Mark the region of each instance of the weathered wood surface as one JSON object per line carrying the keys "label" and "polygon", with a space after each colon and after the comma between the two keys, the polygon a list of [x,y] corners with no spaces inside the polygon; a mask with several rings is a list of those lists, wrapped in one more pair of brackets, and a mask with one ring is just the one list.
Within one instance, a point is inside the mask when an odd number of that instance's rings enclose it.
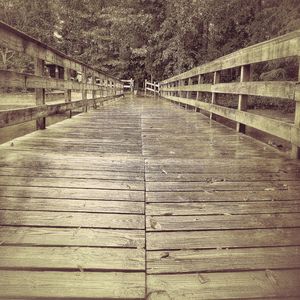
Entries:
{"label": "weathered wood surface", "polygon": [[115,80],[119,84],[123,83],[117,78],[95,69],[69,56],[58,50],[53,48],[30,36],[10,26],[3,22],[0,22],[0,42],[1,46],[8,48],[17,52],[25,54],[32,57],[38,58],[45,61],[61,66],[81,72],[83,67],[93,72],[102,79],[102,78]]}
{"label": "weathered wood surface", "polygon": [[161,88],[161,91],[175,92],[176,91],[212,92],[216,93],[239,94],[269,97],[285,99],[294,100],[299,100],[295,98],[295,94],[298,88],[297,87],[296,82],[286,82],[288,81],[280,82],[271,82],[265,81],[263,82],[234,82],[228,83],[206,84],[200,84],[180,86],[173,87],[167,88]]}
{"label": "weathered wood surface", "polygon": [[0,299],[12,298],[88,299],[134,298],[142,300],[145,296],[145,271],[144,158],[142,157],[141,118],[140,112],[133,110],[134,106],[126,102],[122,104],[111,104],[103,107],[99,110],[76,116],[62,123],[54,125],[43,131],[35,132],[0,146]]}
{"label": "weathered wood surface", "polygon": [[300,145],[300,130],[297,126],[285,122],[270,118],[251,113],[244,111],[240,111],[230,108],[210,103],[180,97],[170,96],[165,96],[167,99],[196,107],[226,118],[246,125],[257,129],[275,136],[279,137],[292,143],[296,145]]}
{"label": "weathered wood surface", "polygon": [[232,272],[222,273],[207,273],[203,274],[199,273],[194,274],[170,275],[149,275],[147,280],[148,286],[148,291],[149,299],[239,299],[255,299],[259,298],[268,299],[273,297],[279,299],[284,299],[289,296],[293,297],[300,296],[299,285],[300,270],[266,270],[264,271]]}
{"label": "weathered wood surface", "polygon": [[213,61],[192,69],[163,81],[162,83],[165,84],[184,79],[192,77],[198,75],[236,67],[249,64],[253,64],[258,62],[265,61],[299,55],[300,41],[300,29],[282,36],[245,48],[229,54]]}
{"label": "weathered wood surface", "polygon": [[147,289],[148,299],[273,299],[299,298],[299,245],[300,175],[299,162],[292,160],[263,144],[229,129],[194,112],[180,109],[158,100],[160,106],[154,107],[144,104],[144,113],[142,123],[143,145],[143,153],[145,157],[146,201],[147,279]]}
{"label": "weathered wood surface", "polygon": [[115,102],[88,113],[79,115],[54,125],[43,131],[35,132],[0,146],[0,298],[97,299],[117,298],[180,299],[288,299],[299,299],[300,191],[300,163],[285,156],[269,146],[235,132],[195,112],[180,109],[164,101],[147,97]]}

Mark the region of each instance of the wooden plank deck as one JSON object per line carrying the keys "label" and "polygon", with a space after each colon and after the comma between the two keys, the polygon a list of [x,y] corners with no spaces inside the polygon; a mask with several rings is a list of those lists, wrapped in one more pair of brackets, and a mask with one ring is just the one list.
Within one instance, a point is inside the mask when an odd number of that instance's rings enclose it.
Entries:
{"label": "wooden plank deck", "polygon": [[289,159],[272,148],[227,128],[193,111],[187,111],[163,100],[147,98],[128,98],[114,102],[100,108],[54,125],[43,131],[38,131],[0,146],[0,299],[110,299],[115,298],[154,299],[300,299],[300,163]]}

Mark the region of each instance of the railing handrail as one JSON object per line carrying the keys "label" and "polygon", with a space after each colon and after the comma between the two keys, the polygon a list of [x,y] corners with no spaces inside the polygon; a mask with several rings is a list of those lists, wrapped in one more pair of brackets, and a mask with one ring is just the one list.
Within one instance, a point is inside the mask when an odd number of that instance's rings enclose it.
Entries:
{"label": "railing handrail", "polygon": [[[286,140],[292,144],[292,157],[296,158],[300,158],[300,87],[299,83],[300,75],[300,66],[298,72],[298,81],[251,81],[251,71],[250,69],[252,64],[290,57],[296,57],[300,63],[300,29],[293,32],[237,51],[172,77],[160,82],[160,95],[169,100],[198,108],[209,112],[211,120],[218,115],[237,122],[237,131],[245,133],[246,126],[252,127]],[[248,95],[285,99],[295,101],[296,106],[294,124],[289,123],[247,112],[247,105]],[[238,108],[234,109],[224,106],[218,105],[217,100],[219,94],[225,94],[238,95]],[[240,67],[240,82],[221,82],[220,71]],[[211,99],[210,104],[201,100],[201,93],[211,93]],[[213,83],[204,83],[204,74],[214,74]],[[196,98],[193,98],[192,93],[196,93]]]}
{"label": "railing handrail", "polygon": [[[35,66],[34,74],[28,74],[12,71],[4,70],[0,70],[0,87],[26,88],[31,88],[35,89],[36,99],[36,105],[28,108],[4,110],[6,111],[0,111],[0,128],[25,122],[32,120],[37,120],[37,129],[44,129],[46,125],[45,118],[54,114],[69,111],[71,116],[72,109],[81,108],[85,111],[91,106],[95,106],[107,100],[123,95],[123,82],[117,78],[71,57],[52,47],[0,21],[0,45],[11,50],[33,57]],[[46,104],[45,99],[45,89],[56,89],[64,91],[65,98],[63,103],[53,104]],[[82,100],[71,101],[71,90],[76,90],[82,92]],[[45,76],[44,71],[47,63],[48,68],[54,68],[54,73],[50,71],[50,76]],[[80,82],[71,77],[72,70],[74,74],[80,74]],[[92,92],[92,99],[87,99],[87,95],[88,91]]]}
{"label": "railing handrail", "polygon": [[147,81],[147,78],[145,81],[145,93],[146,95],[147,91],[153,92],[155,94],[159,94],[160,90],[160,86],[159,82],[151,82]]}
{"label": "railing handrail", "polygon": [[[0,45],[1,45],[17,52],[22,52],[31,56],[32,56],[29,52],[34,49],[30,43],[34,44],[37,47],[36,50],[41,50],[43,51],[37,51],[39,58],[63,67],[67,67],[74,70],[81,72],[82,70],[82,66],[99,73],[103,75],[114,79],[120,82],[120,79],[103,71],[88,65],[50,46],[19,30],[18,30],[4,22],[0,21]],[[15,40],[19,39],[18,38],[26,42],[21,43]],[[68,60],[64,62],[55,56]],[[56,55],[52,56],[49,54],[52,53]],[[48,51],[51,53],[47,53],[44,51]],[[68,64],[67,61],[71,61]],[[70,63],[73,62],[74,64]]]}
{"label": "railing handrail", "polygon": [[[300,29],[281,36],[256,44],[236,51],[199,66],[193,68],[187,71],[161,81],[162,84],[169,83],[174,81],[186,79],[197,75],[215,72],[245,65],[268,61],[270,60],[300,55]],[[272,48],[276,45],[276,49]]]}

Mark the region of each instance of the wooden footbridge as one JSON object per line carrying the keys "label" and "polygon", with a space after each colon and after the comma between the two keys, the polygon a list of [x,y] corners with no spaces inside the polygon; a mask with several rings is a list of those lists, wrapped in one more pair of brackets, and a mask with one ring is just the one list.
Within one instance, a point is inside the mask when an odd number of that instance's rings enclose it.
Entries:
{"label": "wooden footbridge", "polygon": [[[0,83],[2,87],[23,87],[36,89],[36,106],[15,110],[0,111],[1,130],[35,120],[39,129],[45,128],[45,117],[82,108],[83,112],[56,124],[10,141],[0,146],[0,299],[6,299],[283,299],[300,299],[300,162],[295,157],[299,155],[300,138],[299,131],[300,114],[298,82],[245,82],[249,76],[249,65],[257,62],[299,55],[300,33],[296,32],[240,51],[172,78],[160,83],[161,97],[123,97],[122,85],[119,80],[72,59],[53,49],[1,23],[0,30],[0,44],[35,58],[36,74],[26,74],[0,70]],[[246,112],[247,95],[285,98],[296,101],[295,123],[291,124]],[[280,137],[293,144],[293,159],[275,149],[241,133],[246,124]],[[222,69],[241,67],[241,83],[217,83],[222,77]],[[45,104],[45,92],[48,88],[65,90],[65,103]],[[216,97],[223,93],[238,94],[238,110],[219,105]],[[44,63],[63,67],[64,79],[46,77]],[[213,120],[217,114],[238,122],[237,130],[230,129]],[[83,100],[71,101],[71,90],[82,91]],[[81,72],[82,82],[70,80],[71,70]],[[214,84],[201,82],[207,73],[214,74]],[[201,100],[203,92],[211,92],[211,104]],[[199,113],[199,109],[210,113],[211,118]],[[88,98],[87,91],[92,91],[92,97]]]}

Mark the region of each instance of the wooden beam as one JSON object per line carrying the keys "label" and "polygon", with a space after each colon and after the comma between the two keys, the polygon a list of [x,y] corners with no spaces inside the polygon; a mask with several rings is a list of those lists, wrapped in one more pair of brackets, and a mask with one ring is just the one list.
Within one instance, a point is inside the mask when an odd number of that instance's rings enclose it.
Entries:
{"label": "wooden beam", "polygon": [[[66,104],[67,103],[71,102],[71,98],[72,90],[70,89],[65,89],[64,94]],[[71,70],[67,68],[65,68],[64,71],[64,80],[66,81],[70,81],[71,77],[71,72],[70,72]],[[69,115],[71,119],[72,116],[72,111],[70,109]]]}
{"label": "wooden beam", "polygon": [[80,108],[87,105],[89,106],[94,105],[95,101],[100,104],[109,100],[115,99],[121,97],[123,94],[116,96],[111,96],[96,98],[95,100],[91,99],[87,100],[79,100],[66,103],[54,104],[50,104],[46,105],[27,108],[0,111],[0,128],[18,124],[22,123],[53,115],[76,109],[76,108]]}
{"label": "wooden beam", "polygon": [[[238,110],[243,111],[247,111],[248,101],[248,95],[243,94],[239,94],[238,103]],[[250,80],[250,65],[246,65],[241,67],[240,76],[240,82],[246,82]],[[236,127],[237,132],[245,133],[246,132],[246,128],[245,124],[237,122]]]}
{"label": "wooden beam", "polygon": [[[45,105],[45,89],[41,88],[36,88],[35,91],[36,104],[37,106],[41,106]],[[43,76],[44,71],[45,63],[44,61],[38,58],[35,59],[35,64],[34,68],[35,72],[35,75],[42,76]],[[36,118],[36,129],[39,130],[39,129],[42,130],[46,128],[46,117]]]}
{"label": "wooden beam", "polygon": [[[66,54],[55,49],[14,28],[10,26],[5,23],[0,21],[0,45],[20,53],[23,53],[31,57],[40,59],[54,64],[60,66],[64,67],[81,72],[82,66],[84,66],[90,70],[93,70],[97,72],[97,74],[102,74],[108,76],[105,72],[102,72],[66,55]],[[120,80],[111,75],[110,78],[114,78],[120,82]]]}
{"label": "wooden beam", "polygon": [[[82,82],[83,84],[87,84],[87,74],[86,69],[83,65],[82,68]],[[85,103],[87,100],[87,89],[83,89],[82,92],[82,98]],[[87,112],[88,109],[87,102],[86,105],[83,106],[83,112]]]}
{"label": "wooden beam", "polygon": [[[294,132],[292,132],[292,150],[291,154],[292,158],[300,159],[300,149],[299,144],[300,136],[299,131],[300,133],[300,97],[299,88],[295,94],[296,105],[295,109],[294,126],[298,129]],[[298,56],[298,80],[300,80],[300,56]]]}
{"label": "wooden beam", "polygon": [[[197,91],[204,92],[212,92],[212,84],[207,84],[199,83],[201,84],[189,85],[185,85],[187,86],[181,85],[177,86],[165,87],[161,88],[162,91],[170,92],[185,91],[189,92],[190,91],[199,92]],[[200,74],[199,76],[201,76]],[[217,84],[216,86],[218,86]]]}
{"label": "wooden beam", "polygon": [[183,91],[206,92],[211,92],[237,95],[242,94],[257,96],[286,99],[291,100],[295,100],[300,99],[300,88],[297,84],[297,82],[288,81],[256,82],[252,82],[243,82],[221,83],[214,85],[201,83],[201,84],[182,86],[168,88],[164,87],[160,90],[165,91],[170,91],[174,92],[179,90]]}
{"label": "wooden beam", "polygon": [[286,123],[285,122],[258,115],[244,111],[240,111],[233,109],[209,103],[184,98],[169,96],[164,98],[174,101],[174,102],[186,104],[200,108],[209,112],[226,118],[234,121],[242,123],[249,126],[260,130],[283,139],[289,142],[293,142],[295,145],[300,146],[300,129],[292,124]]}
{"label": "wooden beam", "polygon": [[282,36],[245,48],[237,51],[225,56],[219,58],[213,61],[208,63],[192,69],[188,71],[167,79],[162,82],[167,83],[172,82],[177,80],[181,80],[201,74],[209,73],[250,64],[272,60],[294,56],[299,56],[300,40],[300,30],[297,30]]}
{"label": "wooden beam", "polygon": [[4,70],[0,70],[0,87],[10,87],[31,88],[57,89],[62,90],[68,89],[73,90],[81,90],[85,89],[92,90],[98,90],[99,88],[98,86],[94,86],[91,84],[85,84],[77,82],[70,80],[57,79],[48,77],[44,77],[30,74],[16,73],[18,72]]}
{"label": "wooden beam", "polygon": [[[219,83],[220,81],[220,72],[218,71],[219,72],[214,72],[213,83],[214,85]],[[217,94],[213,92],[212,95],[211,102],[212,104],[216,104],[217,102]],[[215,117],[211,111],[210,113],[210,119],[214,119],[215,121]]]}

